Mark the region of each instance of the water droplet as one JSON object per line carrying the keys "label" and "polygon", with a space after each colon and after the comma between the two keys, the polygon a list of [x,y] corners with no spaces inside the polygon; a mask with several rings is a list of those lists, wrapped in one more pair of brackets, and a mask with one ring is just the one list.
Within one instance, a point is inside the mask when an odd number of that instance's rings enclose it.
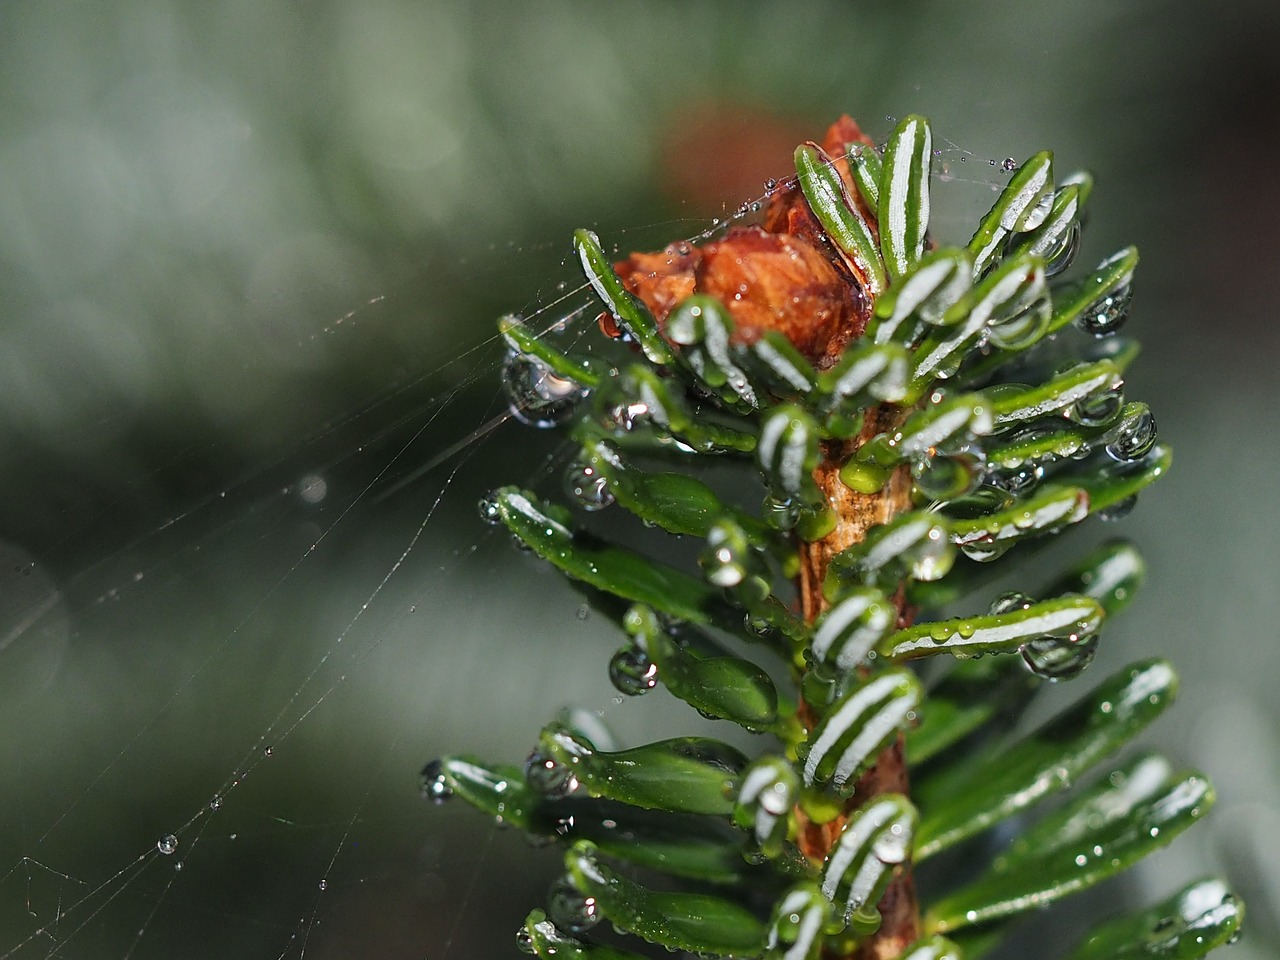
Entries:
{"label": "water droplet", "polygon": [[177,837],[172,834],[165,834],[158,840],[156,845],[159,852],[164,855],[171,855],[176,852],[179,842]]}
{"label": "water droplet", "polygon": [[1100,520],[1107,522],[1117,521],[1129,515],[1137,504],[1138,496],[1135,494],[1114,503],[1096,513]]}
{"label": "water droplet", "polygon": [[1105,446],[1106,453],[1115,460],[1122,462],[1138,460],[1147,454],[1155,445],[1157,438],[1157,429],[1154,417],[1146,406],[1142,405],[1140,409],[1124,417],[1114,430],[1112,438]]}
{"label": "water droplet", "polygon": [[453,794],[453,790],[449,782],[441,761],[437,759],[431,761],[424,766],[420,774],[421,795],[423,799],[428,800],[435,804],[441,804],[450,798]]}
{"label": "water droplet", "polygon": [[580,621],[584,621],[588,619],[590,615],[590,609],[588,604],[584,603],[579,605],[576,614],[577,619]]}
{"label": "water droplet", "polygon": [[515,939],[517,950],[522,953],[533,956],[536,952],[533,935],[526,928],[522,927],[516,933]]}
{"label": "water droplet", "polygon": [[771,193],[778,187],[778,181],[774,178],[767,178],[764,183],[764,188],[767,193]]}
{"label": "water droplet", "polygon": [[1100,298],[1088,306],[1075,321],[1076,326],[1083,331],[1096,337],[1105,337],[1115,333],[1123,325],[1127,318],[1132,299],[1132,283],[1126,282],[1107,295]]}
{"label": "water droplet", "polygon": [[263,756],[270,758],[273,754],[273,746],[266,746],[263,751]]}
{"label": "water droplet", "polygon": [[1044,467],[1039,464],[1024,464],[1018,468],[990,474],[986,478],[988,482],[1000,488],[1017,497],[1023,496],[1036,487],[1045,475]]}
{"label": "water droplet", "polygon": [[791,498],[782,499],[769,495],[764,499],[762,507],[762,518],[773,528],[782,531],[792,530],[798,521],[800,513],[800,507],[797,501]]}
{"label": "water droplet", "polygon": [[174,864],[174,868],[175,872],[181,872],[184,866],[184,861],[179,861]]}
{"label": "water droplet", "polygon": [[1072,405],[1068,413],[1071,419],[1085,426],[1103,426],[1115,419],[1122,409],[1123,401],[1123,384],[1119,383],[1109,389],[1100,391],[1083,398]]}
{"label": "water droplet", "polygon": [[553,799],[560,799],[573,792],[578,787],[578,781],[571,768],[564,764],[535,750],[528,758],[525,765],[525,777],[530,786],[544,795]]}
{"label": "water droplet", "polygon": [[907,858],[912,837],[911,832],[899,824],[895,824],[873,841],[872,852],[883,864],[896,864],[904,862]]}
{"label": "water droplet", "polygon": [[1012,591],[1001,594],[991,602],[989,610],[992,615],[999,615],[1028,609],[1035,601],[1025,593]]}
{"label": "water droplet", "polygon": [[1022,218],[1021,231],[1028,231],[1036,229],[1044,223],[1052,209],[1053,199],[1052,193],[1045,193],[1038,201],[1035,207],[1025,213]]}
{"label": "water droplet", "polygon": [[605,415],[603,424],[606,429],[629,432],[636,428],[649,414],[649,408],[645,403],[620,403],[613,406]]}
{"label": "water droplet", "polygon": [[980,485],[984,477],[985,455],[976,449],[952,456],[934,455],[916,463],[912,469],[912,473],[915,490],[921,498],[931,501],[947,501],[971,494]]}
{"label": "water droplet", "polygon": [[537,358],[517,352],[511,352],[503,364],[503,386],[508,398],[510,411],[515,418],[528,425],[540,428],[552,427],[564,422],[573,415],[580,401],[587,396],[588,391],[575,381],[557,374]]}
{"label": "water droplet", "polygon": [[1038,340],[1046,331],[1052,315],[1052,306],[1048,297],[1042,296],[1025,308],[1009,316],[991,322],[986,329],[986,334],[991,344],[997,347],[1016,350],[1024,349]]}
{"label": "water droplet", "polygon": [[1018,165],[1015,159],[1011,157],[1007,157],[1000,164],[1001,169],[1005,172],[1012,172],[1016,170]]}
{"label": "water droplet", "polygon": [[578,461],[569,465],[564,476],[564,484],[566,491],[580,507],[588,511],[598,511],[612,504],[615,498],[606,480],[595,467],[588,463]]}
{"label": "water droplet", "polygon": [[321,879],[318,884],[318,889],[323,892],[327,889],[327,879]]}
{"label": "water droplet", "polygon": [[208,806],[210,811],[214,811],[215,812],[220,809],[222,802],[222,797],[215,795],[209,802]]}
{"label": "water droplet", "polygon": [[479,499],[477,506],[481,521],[491,525],[498,525],[501,521],[501,510],[496,492],[492,492]]}
{"label": "water droplet", "polygon": [[1009,541],[1000,542],[975,540],[960,545],[959,549],[966,557],[976,562],[991,562],[1004,555],[1013,543]]}
{"label": "water droplet", "polygon": [[730,521],[719,521],[708,530],[707,545],[699,554],[698,562],[708,582],[717,587],[732,588],[742,584],[749,572],[751,548],[742,529]]}
{"label": "water droplet", "polygon": [[1073,641],[1068,638],[1046,637],[1023,644],[1020,652],[1024,661],[1033,674],[1052,682],[1073,679],[1081,674],[1093,660],[1097,650],[1099,639],[1095,633]]}
{"label": "water droplet", "polygon": [[554,883],[548,893],[547,906],[547,914],[556,926],[572,934],[580,934],[595,926],[602,918],[595,897],[585,895],[577,889],[569,878],[563,877]]}
{"label": "water droplet", "polygon": [[610,661],[608,670],[611,682],[618,691],[628,696],[639,696],[653,689],[658,684],[658,668],[645,653],[633,646],[627,646],[619,650]]}
{"label": "water droplet", "polygon": [[1075,221],[1071,225],[1066,236],[1062,238],[1058,246],[1047,254],[1045,258],[1045,273],[1046,279],[1051,279],[1060,275],[1072,265],[1080,248],[1082,231],[1080,221]]}

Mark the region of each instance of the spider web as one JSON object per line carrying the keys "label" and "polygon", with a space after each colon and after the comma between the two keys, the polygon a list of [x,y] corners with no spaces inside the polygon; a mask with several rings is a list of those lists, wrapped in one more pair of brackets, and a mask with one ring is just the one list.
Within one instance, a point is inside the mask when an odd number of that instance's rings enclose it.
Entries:
{"label": "spider web", "polygon": [[[504,534],[480,524],[474,505],[488,488],[511,481],[553,487],[569,456],[558,440],[511,422],[500,389],[501,344],[487,331],[440,362],[424,360],[323,424],[141,530],[83,558],[51,562],[15,544],[3,544],[0,639],[6,779],[0,787],[0,960],[181,957],[312,958],[367,956],[465,960],[511,950],[513,929],[555,874],[557,858],[455,803],[433,808],[418,796],[417,773],[425,761],[449,751],[514,762],[561,705],[576,704],[641,740],[669,732],[659,698],[624,705],[606,681],[604,666],[617,641],[551,570],[513,551]],[[529,326],[570,342],[593,335],[596,307],[572,265],[541,273],[541,250],[511,250],[507,266],[543,295],[522,306]],[[935,163],[937,233],[955,238],[1008,174],[997,161],[944,142]],[[712,232],[749,213],[762,196],[716,222],[665,222],[612,237],[622,247],[644,248]],[[357,343],[399,299],[390,292],[310,333]],[[76,529],[52,553],[75,557]]]}

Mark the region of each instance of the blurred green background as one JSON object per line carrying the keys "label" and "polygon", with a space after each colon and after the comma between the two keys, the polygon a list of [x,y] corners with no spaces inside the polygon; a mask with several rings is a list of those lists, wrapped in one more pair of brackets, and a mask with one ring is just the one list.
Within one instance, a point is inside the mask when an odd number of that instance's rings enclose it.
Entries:
{"label": "blurred green background", "polygon": [[[569,229],[588,224],[624,247],[652,246],[698,231],[785,172],[790,147],[847,111],[881,137],[897,115],[924,113],[947,144],[936,232],[960,241],[999,177],[988,161],[1053,147],[1063,170],[1086,165],[1098,178],[1082,262],[1134,241],[1143,253],[1131,329],[1145,343],[1130,395],[1151,402],[1177,467],[1124,523],[1079,538],[1121,533],[1139,541],[1151,565],[1145,594],[1107,634],[1094,678],[1130,658],[1167,654],[1183,671],[1183,699],[1148,740],[1215,775],[1219,811],[1124,884],[1076,909],[1059,930],[1121,903],[1171,892],[1181,879],[1223,868],[1250,900],[1249,930],[1234,958],[1270,957],[1280,932],[1280,736],[1275,705],[1278,531],[1267,496],[1278,473],[1275,388],[1280,14],[1273,3],[933,2],[666,3],[179,2],[0,5],[0,824],[0,957],[487,957],[513,953],[512,930],[555,872],[555,856],[452,805],[432,809],[416,798],[416,769],[445,750],[516,760],[560,705],[579,702],[637,740],[664,728],[669,702],[615,704],[602,669],[615,643],[558,581],[480,527],[473,504],[487,487],[544,473],[549,438],[509,429],[405,487],[395,485],[499,410],[492,321],[500,312],[550,310],[578,280],[566,259]],[[165,833],[179,837],[175,855],[155,855]]]}

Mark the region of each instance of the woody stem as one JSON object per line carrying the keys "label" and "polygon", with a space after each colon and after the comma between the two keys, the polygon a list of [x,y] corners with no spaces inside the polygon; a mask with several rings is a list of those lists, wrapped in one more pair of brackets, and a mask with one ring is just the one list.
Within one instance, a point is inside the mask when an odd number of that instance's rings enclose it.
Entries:
{"label": "woody stem", "polygon": [[[857,440],[829,445],[813,477],[838,518],[837,526],[826,538],[801,545],[798,584],[802,612],[807,622],[813,623],[827,607],[822,588],[829,562],[837,553],[863,540],[872,527],[886,523],[910,506],[911,479],[905,468],[897,469],[881,492],[867,495],[855,492],[841,482],[837,472],[862,443],[900,420],[901,411],[882,406],[868,411],[863,430]],[[838,838],[850,813],[875,796],[888,793],[909,795],[909,779],[901,734],[860,779],[839,816],[827,823],[814,823],[798,810],[801,828],[798,840],[803,853],[814,863],[824,862]],[[909,863],[895,875],[878,905],[883,920],[879,929],[847,957],[830,957],[826,960],[891,960],[920,936],[920,917]],[[802,702],[799,720],[811,730],[815,719]],[[900,625],[906,625],[909,615],[901,594],[897,597]]]}

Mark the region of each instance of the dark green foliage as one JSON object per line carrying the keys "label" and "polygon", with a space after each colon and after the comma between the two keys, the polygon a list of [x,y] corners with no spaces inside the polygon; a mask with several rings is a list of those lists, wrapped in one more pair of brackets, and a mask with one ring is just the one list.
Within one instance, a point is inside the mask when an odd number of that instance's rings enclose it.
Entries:
{"label": "dark green foliage", "polygon": [[[797,959],[850,954],[880,929],[879,898],[904,870],[1070,789],[1127,744],[1171,703],[1178,679],[1163,660],[1129,665],[1033,731],[1008,732],[1042,686],[1078,676],[1091,662],[1105,620],[1129,604],[1144,575],[1140,555],[1123,540],[1101,545],[1034,596],[1014,591],[965,616],[933,615],[999,574],[1017,570],[1019,548],[1098,516],[1117,515],[1171,463],[1146,404],[1125,401],[1122,379],[1137,346],[1113,336],[1127,312],[1137,252],[1126,248],[1077,280],[1056,281],[1073,259],[1092,179],[1080,173],[1055,183],[1052,154],[1040,152],[1018,168],[966,247],[927,248],[931,138],[927,121],[913,115],[897,126],[882,153],[851,143],[849,176],[813,143],[797,148],[794,186],[871,304],[866,332],[818,368],[776,329],[736,337],[733,310],[700,292],[660,316],[627,288],[592,233],[579,230],[574,242],[590,283],[644,362],[561,350],[511,318],[502,321],[516,416],[539,425],[562,424],[580,450],[569,484],[581,510],[616,505],[668,533],[704,540],[696,570],[672,565],[581,530],[573,511],[513,486],[494,491],[485,514],[580,585],[626,638],[609,666],[616,687],[631,696],[662,685],[695,710],[764,737],[754,759],[715,739],[689,737],[609,751],[563,722],[546,726],[522,770],[450,756],[424,770],[424,793],[437,801],[455,795],[532,833],[568,841],[564,875],[518,937],[521,948],[544,957],[620,960],[633,955],[592,941],[591,929],[600,919],[652,943],[705,955]],[[1209,811],[1214,793],[1205,776],[1144,753],[1112,768],[1022,833],[986,866],[923,902],[919,941],[895,947],[904,959],[975,957],[997,945],[1012,918],[1106,879],[1170,840]],[[1145,914],[1112,922],[1083,941],[1070,960],[1199,956],[1235,935],[1243,910],[1219,880],[1203,880]],[[894,483],[909,478],[912,494],[831,559],[812,623],[795,612],[797,549],[849,523],[814,472],[825,464],[850,491],[886,504]],[[741,491],[693,474],[705,461],[738,464],[765,493],[759,512],[740,505]],[[910,794],[859,787],[866,771],[903,751],[912,771]],[[805,823],[837,827],[819,854],[799,842]],[[950,661],[925,684],[908,660]],[[1062,361],[1066,339],[1076,339],[1076,360]]]}

